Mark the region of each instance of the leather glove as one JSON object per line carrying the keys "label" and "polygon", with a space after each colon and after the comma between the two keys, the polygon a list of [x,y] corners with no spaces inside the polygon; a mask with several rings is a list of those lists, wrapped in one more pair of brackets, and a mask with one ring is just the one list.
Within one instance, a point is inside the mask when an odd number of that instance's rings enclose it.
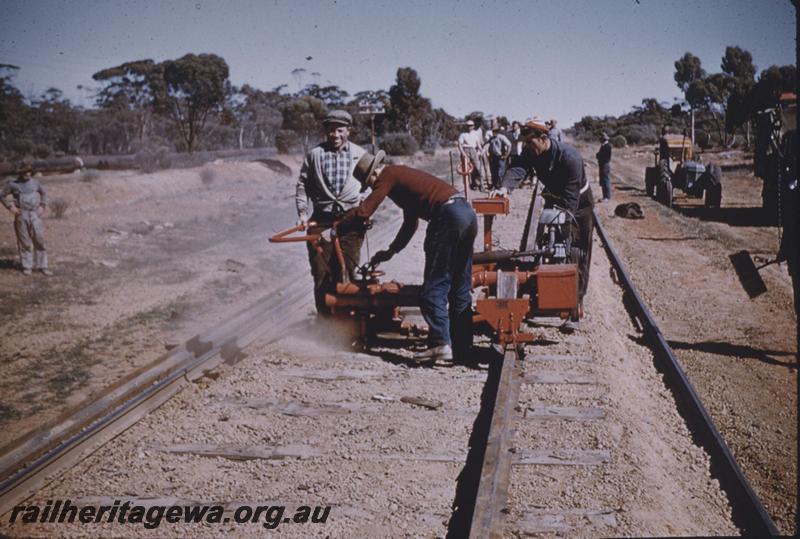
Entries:
{"label": "leather glove", "polygon": [[374,267],[383,262],[385,262],[391,259],[395,253],[392,250],[388,249],[387,250],[383,250],[376,252],[373,256],[370,261],[370,265]]}

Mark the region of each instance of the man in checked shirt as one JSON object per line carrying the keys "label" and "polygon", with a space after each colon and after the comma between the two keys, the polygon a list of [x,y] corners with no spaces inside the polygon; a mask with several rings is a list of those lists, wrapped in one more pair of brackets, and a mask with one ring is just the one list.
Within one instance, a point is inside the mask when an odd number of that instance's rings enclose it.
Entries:
{"label": "man in checked shirt", "polygon": [[[348,140],[352,124],[352,116],[344,110],[332,110],[322,121],[327,140],[310,150],[304,160],[296,187],[296,205],[298,216],[298,225],[305,225],[310,221],[321,223],[332,223],[347,211],[359,205],[361,185],[353,176],[355,165],[364,154],[364,149]],[[325,293],[341,278],[338,260],[332,242],[321,239],[322,254],[318,252],[314,245],[308,243],[308,256],[314,283],[314,295],[317,312],[322,315],[330,313],[324,302]],[[339,236],[349,279],[353,279],[355,268],[359,265],[361,248],[365,231],[359,227]],[[309,213],[309,200],[312,206]]]}

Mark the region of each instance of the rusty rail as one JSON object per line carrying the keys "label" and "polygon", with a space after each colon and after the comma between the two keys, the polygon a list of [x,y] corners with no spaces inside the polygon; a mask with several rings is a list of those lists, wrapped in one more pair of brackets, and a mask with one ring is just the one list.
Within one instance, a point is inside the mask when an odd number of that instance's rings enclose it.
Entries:
{"label": "rusty rail", "polygon": [[698,444],[705,448],[711,458],[712,474],[717,477],[723,490],[727,492],[733,511],[734,522],[743,529],[745,535],[764,536],[779,536],[779,531],[756,494],[752,489],[702,403],[658,326],[652,314],[640,296],[599,219],[594,212],[594,223],[612,265],[626,294],[630,295],[635,315],[640,323],[647,341],[651,343],[657,363],[665,373],[668,385],[675,395],[680,410]]}

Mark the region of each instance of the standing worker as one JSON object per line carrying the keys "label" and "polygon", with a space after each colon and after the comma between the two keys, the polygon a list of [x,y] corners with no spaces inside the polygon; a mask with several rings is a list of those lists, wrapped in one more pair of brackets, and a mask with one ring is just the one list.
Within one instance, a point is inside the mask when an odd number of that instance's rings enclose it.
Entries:
{"label": "standing worker", "polygon": [[[332,223],[347,211],[357,206],[360,201],[361,184],[352,176],[357,161],[366,153],[364,149],[348,140],[352,124],[352,116],[344,110],[333,110],[326,115],[322,123],[326,138],[324,142],[311,149],[303,162],[296,188],[296,207],[298,215],[298,225],[305,227],[310,220],[319,223]],[[308,242],[308,256],[314,283],[314,294],[317,311],[321,316],[330,312],[324,302],[325,293],[342,278],[333,243],[320,238],[319,251],[314,244]],[[345,262],[347,277],[352,279],[356,268],[360,262],[360,252],[366,230],[354,228],[346,234],[341,235],[339,239]],[[309,219],[308,205],[309,199],[313,205],[313,211]]]}
{"label": "standing worker", "polygon": [[487,144],[486,150],[488,154],[493,188],[496,189],[500,187],[500,183],[507,167],[507,160],[510,154],[512,145],[510,141],[501,131],[500,126],[495,126],[492,131],[492,135]]}
{"label": "standing worker", "polygon": [[[30,275],[34,269],[41,271],[45,275],[49,276],[53,273],[48,269],[47,255],[44,243],[44,227],[40,215],[45,211],[47,200],[45,191],[39,180],[31,178],[34,170],[31,164],[21,164],[16,168],[17,178],[5,186],[0,193],[0,203],[14,215],[14,227],[19,255],[23,274]],[[9,203],[7,199],[10,194],[14,202]]]}
{"label": "standing worker", "polygon": [[667,131],[668,131],[666,126],[662,126],[661,135],[658,142],[659,146],[658,152],[658,156],[659,162],[663,160],[667,160],[668,164],[670,160],[670,153],[669,144],[667,138]]}
{"label": "standing worker", "polygon": [[543,121],[534,119],[525,123],[522,129],[522,135],[526,146],[520,158],[516,160],[506,172],[499,190],[492,194],[496,196],[504,196],[513,189],[534,169],[544,187],[545,207],[557,206],[568,211],[574,219],[570,224],[571,245],[579,250],[577,263],[579,275],[578,294],[579,307],[577,314],[570,318],[562,327],[562,331],[571,332],[577,329],[583,312],[583,299],[587,291],[591,256],[593,225],[593,202],[591,190],[585,174],[583,160],[575,148],[551,138],[548,127]]}
{"label": "standing worker", "polygon": [[521,130],[520,123],[516,120],[512,122],[512,127],[508,137],[512,143],[511,158],[512,160],[522,154],[523,143],[521,137]]}
{"label": "standing worker", "polygon": [[557,126],[557,120],[552,118],[549,122],[549,136],[558,142],[562,142],[562,134],[561,130]]}
{"label": "standing worker", "polygon": [[612,155],[612,148],[607,134],[602,132],[601,141],[601,145],[599,150],[596,155],[597,162],[599,167],[600,183],[602,194],[601,202],[611,201],[612,193],[610,173],[610,163]]}
{"label": "standing worker", "polygon": [[479,189],[483,181],[482,169],[480,159],[480,155],[483,151],[482,136],[480,130],[475,128],[475,124],[473,120],[466,121],[466,131],[461,133],[458,138],[458,147],[464,163],[472,163],[473,169],[471,173],[470,184],[470,189],[474,190]]}
{"label": "standing worker", "polygon": [[420,310],[429,327],[427,350],[416,355],[416,359],[431,361],[453,359],[454,354],[462,358],[472,345],[472,326],[471,292],[473,243],[477,232],[477,217],[464,196],[447,183],[423,171],[400,165],[382,166],[383,151],[374,156],[366,153],[359,162],[354,173],[364,187],[371,187],[372,193],[356,208],[347,213],[342,220],[344,227],[368,219],[387,196],[403,210],[403,222],[396,236],[387,249],[377,252],[369,263],[375,265],[387,261],[406,246],[417,229],[419,218],[428,221],[424,247],[425,257],[424,278],[420,295]]}

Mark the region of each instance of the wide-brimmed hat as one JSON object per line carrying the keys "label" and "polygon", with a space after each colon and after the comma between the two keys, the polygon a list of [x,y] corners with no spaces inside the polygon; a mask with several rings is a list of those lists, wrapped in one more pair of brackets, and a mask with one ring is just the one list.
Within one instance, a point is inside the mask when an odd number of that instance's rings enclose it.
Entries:
{"label": "wide-brimmed hat", "polygon": [[362,192],[366,189],[368,179],[376,169],[383,161],[386,155],[383,150],[379,150],[375,155],[367,152],[360,158],[355,167],[353,175],[362,185]]}
{"label": "wide-brimmed hat", "polygon": [[549,128],[544,120],[538,119],[529,120],[523,124],[521,129],[521,133],[524,137],[530,134],[545,134],[549,133]]}
{"label": "wide-brimmed hat", "polygon": [[322,121],[323,125],[332,124],[336,124],[345,126],[350,127],[353,121],[352,117],[347,111],[341,110],[331,110],[325,117]]}
{"label": "wide-brimmed hat", "polygon": [[24,162],[19,164],[18,164],[15,171],[18,174],[20,174],[28,172],[32,172],[34,171],[34,167],[30,163]]}

